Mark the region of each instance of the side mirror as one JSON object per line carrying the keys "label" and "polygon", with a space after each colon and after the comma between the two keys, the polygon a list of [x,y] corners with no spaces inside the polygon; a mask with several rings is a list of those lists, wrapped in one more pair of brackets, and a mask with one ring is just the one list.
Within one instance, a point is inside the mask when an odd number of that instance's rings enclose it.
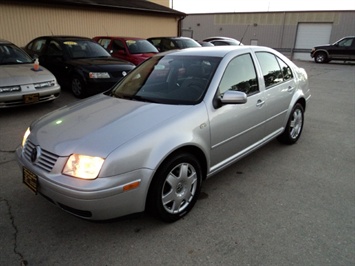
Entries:
{"label": "side mirror", "polygon": [[246,93],[240,91],[236,91],[228,90],[222,95],[215,98],[213,102],[213,106],[216,108],[219,108],[227,104],[243,104],[247,102],[247,97]]}
{"label": "side mirror", "polygon": [[221,103],[224,104],[243,104],[247,102],[247,97],[246,93],[239,91],[235,91],[227,90],[220,98]]}

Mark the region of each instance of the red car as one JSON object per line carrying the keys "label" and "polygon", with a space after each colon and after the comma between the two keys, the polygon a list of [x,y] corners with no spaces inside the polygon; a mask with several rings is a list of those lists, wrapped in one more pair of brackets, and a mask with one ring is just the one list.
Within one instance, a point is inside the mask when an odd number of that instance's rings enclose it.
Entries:
{"label": "red car", "polygon": [[112,56],[118,58],[125,60],[137,65],[159,52],[152,44],[145,39],[141,38],[129,37],[103,36],[97,36],[92,39],[97,42],[101,45],[108,51],[109,51]]}

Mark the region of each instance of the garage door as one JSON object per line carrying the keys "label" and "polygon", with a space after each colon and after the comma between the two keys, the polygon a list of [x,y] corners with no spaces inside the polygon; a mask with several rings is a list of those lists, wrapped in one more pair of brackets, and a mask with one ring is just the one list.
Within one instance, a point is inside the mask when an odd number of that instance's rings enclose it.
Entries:
{"label": "garage door", "polygon": [[299,23],[296,38],[295,48],[295,52],[292,59],[309,60],[313,60],[310,56],[310,52],[313,47],[317,45],[327,44],[329,43],[332,27],[332,23]]}

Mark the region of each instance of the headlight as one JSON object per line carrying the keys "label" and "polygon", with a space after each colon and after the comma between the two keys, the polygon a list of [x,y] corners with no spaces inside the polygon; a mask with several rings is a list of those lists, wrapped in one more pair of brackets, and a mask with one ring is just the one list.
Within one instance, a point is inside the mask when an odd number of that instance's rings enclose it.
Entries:
{"label": "headlight", "polygon": [[3,92],[12,92],[21,91],[21,87],[19,86],[10,86],[6,87],[0,87],[0,93]]}
{"label": "headlight", "polygon": [[97,79],[104,78],[110,78],[110,77],[109,73],[105,72],[90,72],[89,74],[89,78]]}
{"label": "headlight", "polygon": [[62,173],[71,176],[84,179],[95,179],[98,175],[100,171],[104,161],[104,159],[99,157],[94,157],[76,154],[72,154],[67,161]]}
{"label": "headlight", "polygon": [[26,132],[24,134],[22,142],[22,146],[23,148],[25,144],[27,139],[30,134],[30,128],[27,128]]}
{"label": "headlight", "polygon": [[50,81],[38,83],[35,83],[34,85],[35,89],[39,89],[47,87],[51,87],[55,85],[56,83],[55,79]]}

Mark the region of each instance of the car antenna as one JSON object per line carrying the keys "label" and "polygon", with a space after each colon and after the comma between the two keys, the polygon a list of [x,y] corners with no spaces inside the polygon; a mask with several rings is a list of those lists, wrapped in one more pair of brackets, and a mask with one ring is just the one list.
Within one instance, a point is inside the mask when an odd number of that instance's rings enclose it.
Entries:
{"label": "car antenna", "polygon": [[53,32],[50,27],[49,23],[47,23],[47,25],[53,37],[53,34],[54,36]]}
{"label": "car antenna", "polygon": [[105,27],[103,26],[102,26],[106,34],[107,37],[108,35],[108,33]]}
{"label": "car antenna", "polygon": [[248,24],[246,28],[240,41],[239,46],[242,44],[242,40],[243,40],[246,33],[250,25]]}

